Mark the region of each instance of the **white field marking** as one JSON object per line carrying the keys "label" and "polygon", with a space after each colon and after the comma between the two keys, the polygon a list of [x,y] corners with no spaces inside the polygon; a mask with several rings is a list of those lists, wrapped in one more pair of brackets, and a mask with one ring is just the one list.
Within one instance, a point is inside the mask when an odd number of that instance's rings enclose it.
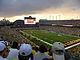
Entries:
{"label": "white field marking", "polygon": [[73,45],[66,47],[65,50],[69,49],[70,48],[74,47],[78,45],[80,45],[80,41],[79,43],[77,43]]}

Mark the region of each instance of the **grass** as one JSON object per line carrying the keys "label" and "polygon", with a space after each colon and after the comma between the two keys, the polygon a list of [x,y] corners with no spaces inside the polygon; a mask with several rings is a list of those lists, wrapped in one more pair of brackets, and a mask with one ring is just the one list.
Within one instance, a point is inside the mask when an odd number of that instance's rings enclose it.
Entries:
{"label": "grass", "polygon": [[43,40],[52,44],[52,43],[57,42],[65,42],[71,40],[77,39],[80,38],[80,37],[76,36],[77,37],[70,35],[64,34],[54,33],[56,32],[51,32],[44,30],[24,30],[25,33],[29,33],[30,34]]}

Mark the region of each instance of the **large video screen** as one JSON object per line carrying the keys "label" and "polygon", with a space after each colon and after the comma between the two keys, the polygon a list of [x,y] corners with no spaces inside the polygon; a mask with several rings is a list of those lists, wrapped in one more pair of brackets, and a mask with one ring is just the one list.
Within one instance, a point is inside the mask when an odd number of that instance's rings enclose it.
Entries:
{"label": "large video screen", "polygon": [[24,22],[24,24],[36,24],[36,21],[33,19],[25,19]]}

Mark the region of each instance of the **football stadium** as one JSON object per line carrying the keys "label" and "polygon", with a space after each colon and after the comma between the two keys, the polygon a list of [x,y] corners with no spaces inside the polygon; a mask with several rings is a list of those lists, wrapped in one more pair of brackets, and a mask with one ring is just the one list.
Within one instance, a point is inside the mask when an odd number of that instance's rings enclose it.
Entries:
{"label": "football stadium", "polygon": [[80,58],[80,20],[50,20],[42,19],[38,21],[40,22],[36,22],[36,18],[30,16],[28,17],[24,17],[24,20],[16,20],[15,22],[11,23],[7,23],[7,22],[6,20],[4,24],[1,20],[0,23],[0,40],[8,41],[9,44],[13,43],[15,41],[19,43],[20,46],[22,43],[27,43],[34,47],[38,47],[42,45],[45,45],[43,46],[47,47],[48,51],[50,49],[52,49],[53,43],[58,42],[60,42],[64,44],[65,50],[69,54],[72,56],[76,56],[74,57],[78,59]]}
{"label": "football stadium", "polygon": [[80,12],[80,0],[0,0],[0,60],[80,60]]}

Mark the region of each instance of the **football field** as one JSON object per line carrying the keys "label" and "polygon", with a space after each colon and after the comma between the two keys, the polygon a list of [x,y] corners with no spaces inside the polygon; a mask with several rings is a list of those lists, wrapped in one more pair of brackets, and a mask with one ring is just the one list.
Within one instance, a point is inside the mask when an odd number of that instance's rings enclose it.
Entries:
{"label": "football field", "polygon": [[74,40],[80,38],[80,37],[66,34],[61,34],[49,31],[43,30],[24,30],[23,32],[30,34],[33,36],[34,36],[40,39],[52,44],[55,42],[66,42],[72,40]]}

